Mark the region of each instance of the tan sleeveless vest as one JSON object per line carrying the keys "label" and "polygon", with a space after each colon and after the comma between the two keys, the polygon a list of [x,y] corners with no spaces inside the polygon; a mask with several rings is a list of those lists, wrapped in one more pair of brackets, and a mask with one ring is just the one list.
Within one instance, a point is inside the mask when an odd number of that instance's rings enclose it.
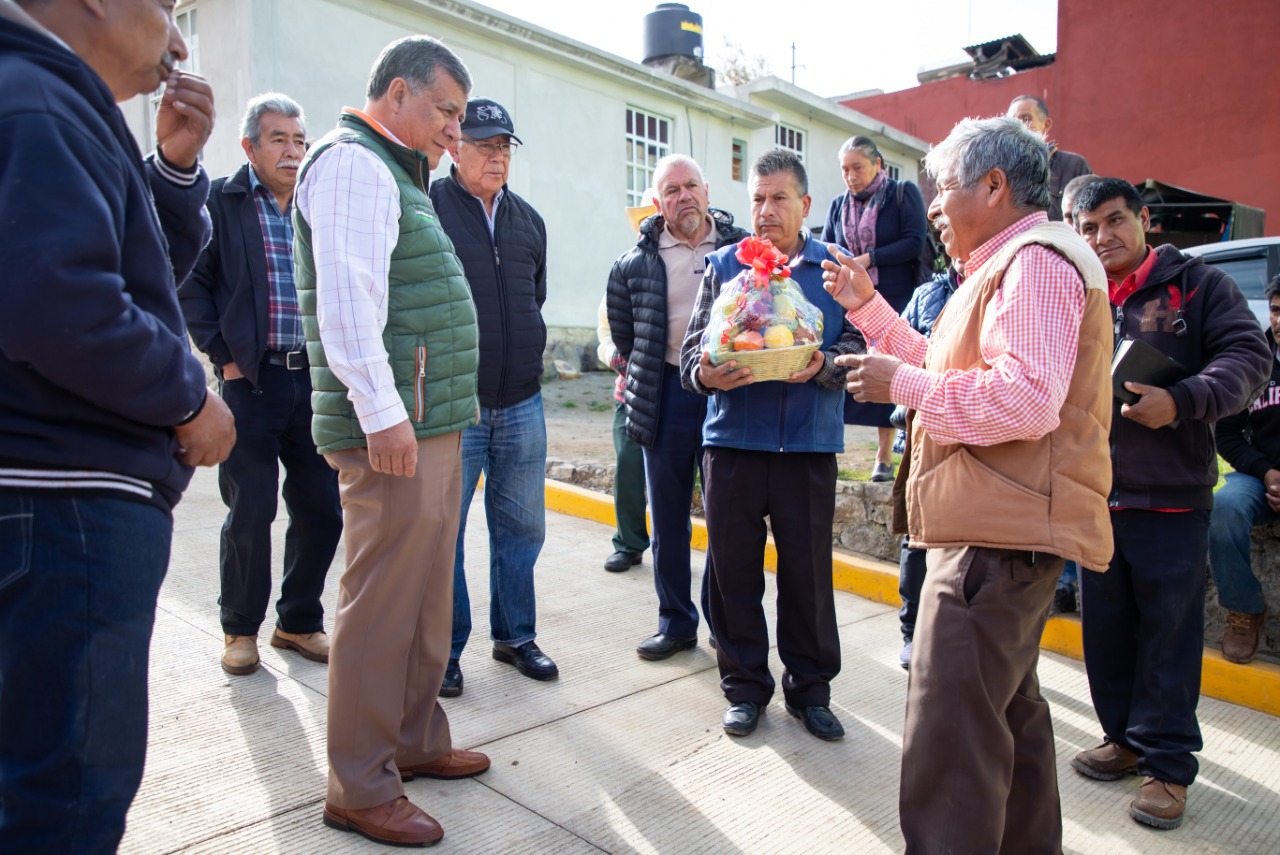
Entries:
{"label": "tan sleeveless vest", "polygon": [[1112,557],[1113,545],[1107,502],[1112,477],[1108,441],[1112,409],[1109,369],[1113,336],[1105,272],[1094,253],[1068,226],[1050,221],[1014,237],[961,286],[935,323],[924,366],[929,371],[989,369],[981,354],[980,339],[987,311],[1016,253],[1029,244],[1041,244],[1059,253],[1077,269],[1085,283],[1086,295],[1076,366],[1056,429],[1037,440],[1008,442],[993,446],[941,445],[932,440],[913,412],[909,434],[910,458],[894,486],[894,529],[906,531],[913,547],[976,546],[1042,552],[1060,556],[1093,570],[1105,570]]}

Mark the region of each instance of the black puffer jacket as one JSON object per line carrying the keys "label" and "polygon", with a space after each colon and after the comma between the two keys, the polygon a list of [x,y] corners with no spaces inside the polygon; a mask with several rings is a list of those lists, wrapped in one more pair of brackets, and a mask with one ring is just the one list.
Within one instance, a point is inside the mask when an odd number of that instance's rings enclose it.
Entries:
{"label": "black puffer jacket", "polygon": [[531,205],[507,188],[496,210],[494,234],[491,238],[482,204],[456,181],[456,165],[449,175],[430,184],[430,198],[464,268],[476,308],[480,337],[480,362],[478,372],[478,396],[482,408],[505,408],[529,399],[539,391],[547,333],[540,310],[546,299],[546,269],[547,239],[544,221]]}
{"label": "black puffer jacket", "polygon": [[1142,339],[1195,373],[1168,388],[1177,408],[1177,426],[1153,430],[1121,415],[1121,402],[1116,398],[1111,431],[1113,478],[1110,506],[1122,508],[1211,509],[1212,491],[1218,477],[1213,427],[1218,420],[1238,413],[1254,400],[1270,374],[1271,353],[1262,331],[1235,282],[1223,272],[1166,244],[1155,249],[1157,260],[1143,287],[1128,297],[1117,311],[1116,338]]}
{"label": "black puffer jacket", "polygon": [[[628,432],[642,447],[651,448],[657,431],[667,339],[667,281],[665,268],[658,252],[658,238],[665,226],[663,216],[656,214],[641,222],[639,242],[615,262],[610,272],[607,289],[608,318],[613,341],[619,353],[628,363],[625,393]],[[748,233],[734,225],[732,214],[711,208],[716,230],[716,248],[740,241]]]}

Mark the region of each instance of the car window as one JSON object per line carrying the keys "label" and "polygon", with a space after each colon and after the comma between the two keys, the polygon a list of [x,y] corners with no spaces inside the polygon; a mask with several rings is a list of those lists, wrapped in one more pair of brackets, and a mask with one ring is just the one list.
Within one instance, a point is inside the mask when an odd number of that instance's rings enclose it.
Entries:
{"label": "car window", "polygon": [[1263,300],[1267,281],[1267,260],[1264,248],[1254,254],[1244,254],[1237,252],[1216,257],[1211,253],[1204,253],[1204,260],[1220,269],[1232,277],[1249,300]]}

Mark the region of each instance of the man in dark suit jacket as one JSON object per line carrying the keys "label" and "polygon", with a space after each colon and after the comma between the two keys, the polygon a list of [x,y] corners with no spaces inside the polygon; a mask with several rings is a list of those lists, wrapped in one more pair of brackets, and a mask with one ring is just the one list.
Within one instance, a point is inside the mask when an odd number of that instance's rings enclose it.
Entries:
{"label": "man in dark suit jacket", "polygon": [[311,386],[293,276],[291,206],[297,171],[306,147],[302,109],[289,97],[270,92],[250,100],[242,124],[242,145],[250,161],[230,176],[212,182],[207,206],[214,224],[214,236],[178,293],[193,342],[210,358],[219,377],[221,395],[237,418],[238,442],[218,473],[222,496],[229,509],[220,542],[221,621],[226,639],[221,668],[233,676],[251,673],[259,667],[257,636],[271,593],[271,525],[277,513],[278,463],[286,468],[283,494],[290,519],[285,541],[284,574],[271,646],[294,649],[307,659],[328,663],[328,643],[320,598],[343,526],[336,474],[316,451],[311,435]]}

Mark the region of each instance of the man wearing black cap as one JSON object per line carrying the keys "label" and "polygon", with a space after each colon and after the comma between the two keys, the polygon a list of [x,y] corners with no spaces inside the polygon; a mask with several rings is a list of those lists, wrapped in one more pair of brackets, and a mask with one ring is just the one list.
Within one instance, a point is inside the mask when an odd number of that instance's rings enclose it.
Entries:
{"label": "man wearing black cap", "polygon": [[546,226],[537,212],[505,185],[511,160],[520,144],[508,111],[493,100],[478,98],[469,100],[459,139],[448,149],[454,162],[449,175],[433,183],[428,193],[465,269],[478,315],[480,360],[478,383],[480,423],[464,431],[461,518],[456,547],[452,647],[440,695],[448,697],[461,695],[463,683],[459,660],[473,626],[464,567],[465,520],[481,471],[485,474],[485,505],[490,541],[490,623],[494,659],[514,665],[523,675],[543,681],[558,677],[558,667],[536,645],[533,569],[545,537],[544,478],[546,454],[546,433],[540,385],[547,331],[540,312],[546,297]]}

